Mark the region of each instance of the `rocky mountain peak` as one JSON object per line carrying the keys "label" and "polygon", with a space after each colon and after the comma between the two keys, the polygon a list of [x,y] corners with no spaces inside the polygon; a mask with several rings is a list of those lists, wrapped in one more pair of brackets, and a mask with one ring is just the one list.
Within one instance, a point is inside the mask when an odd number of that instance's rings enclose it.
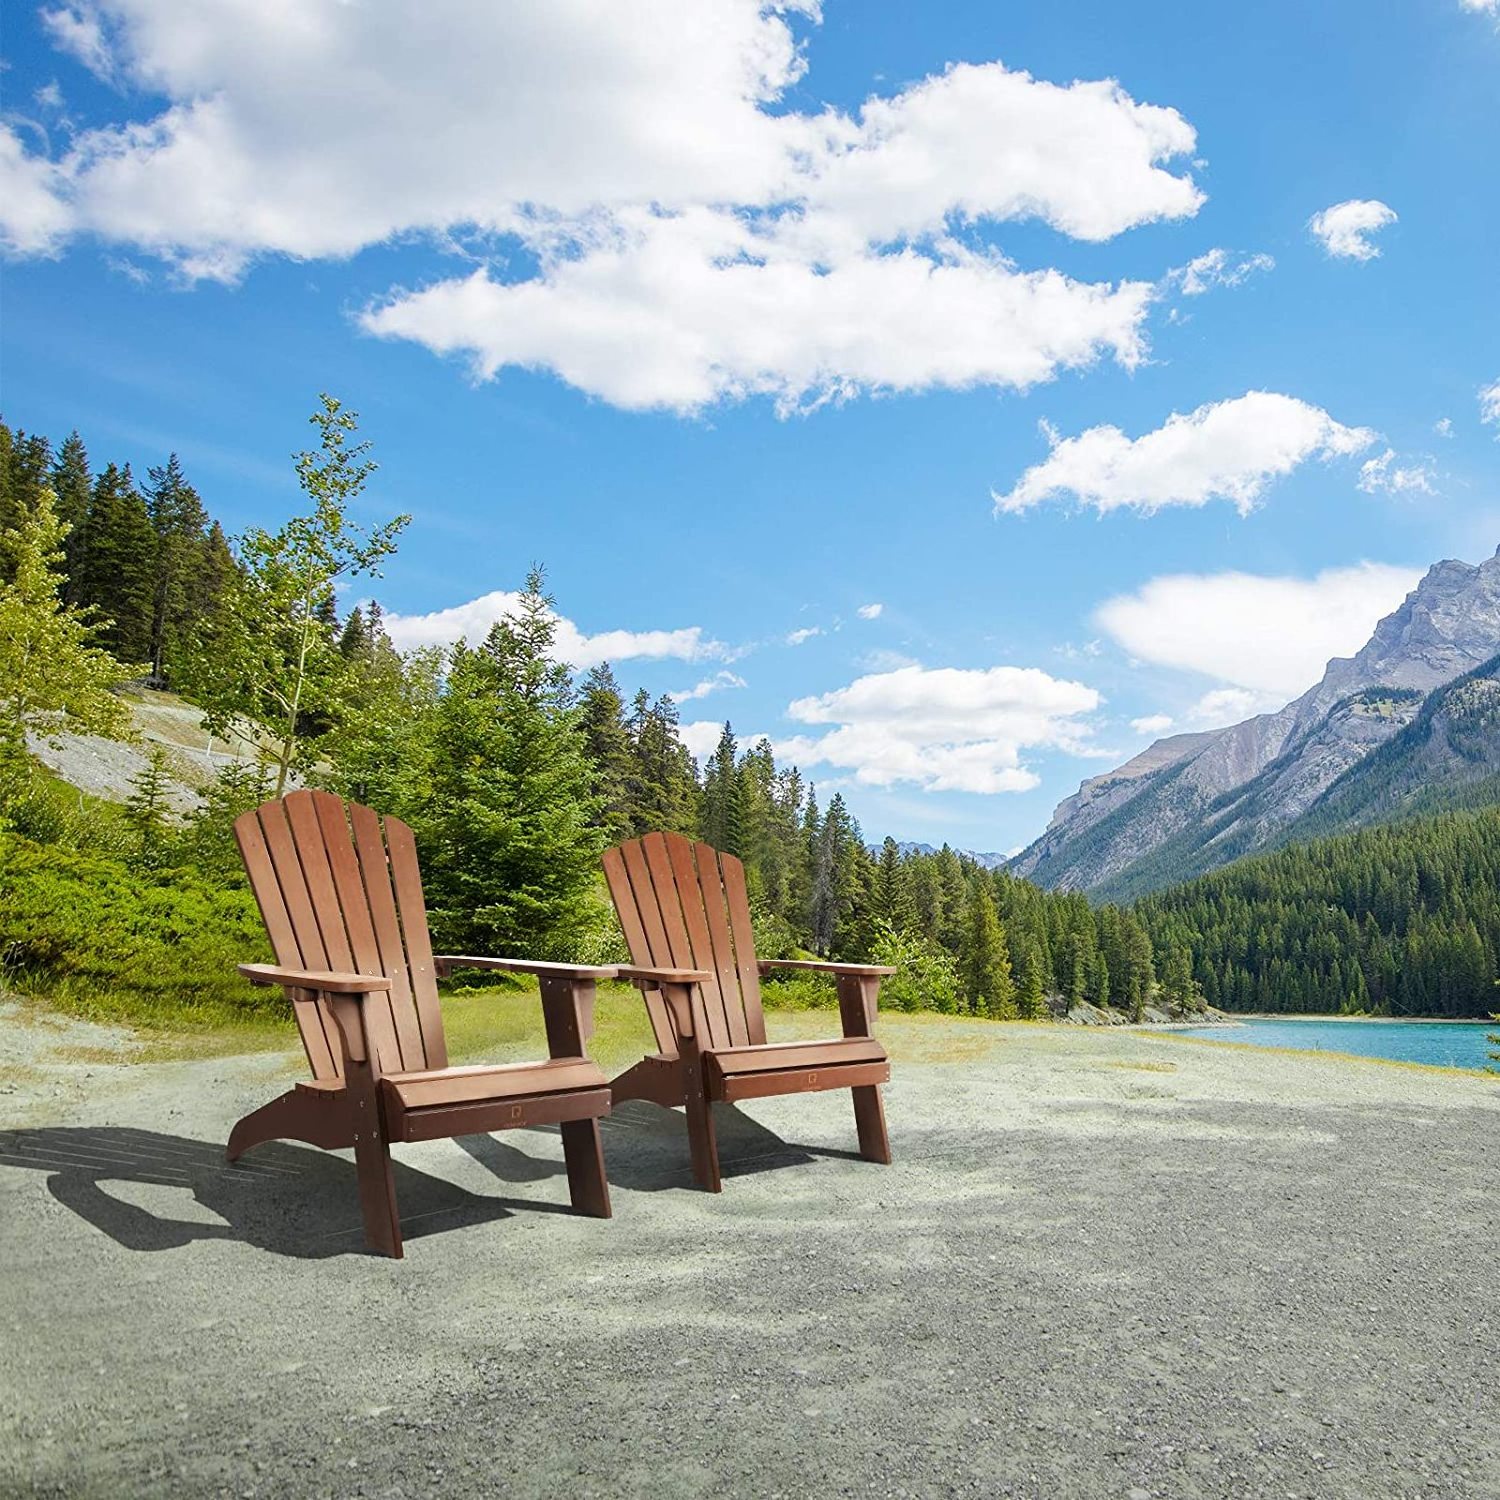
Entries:
{"label": "rocky mountain peak", "polygon": [[[1401,604],[1378,623],[1368,642],[1353,657],[1331,659],[1320,681],[1284,708],[1205,735],[1161,739],[1120,768],[1085,781],[1079,792],[1060,803],[1046,832],[1014,861],[1013,868],[1047,885],[1089,889],[1112,881],[1169,841],[1190,843],[1210,806],[1219,807],[1275,764],[1275,786],[1257,787],[1255,840],[1261,841],[1309,806],[1336,777],[1398,730],[1400,715],[1371,723],[1356,714],[1325,724],[1342,700],[1370,689],[1389,689],[1425,695],[1488,662],[1500,652],[1500,550],[1478,565],[1450,559],[1435,563]],[[1308,764],[1292,766],[1300,755]]]}

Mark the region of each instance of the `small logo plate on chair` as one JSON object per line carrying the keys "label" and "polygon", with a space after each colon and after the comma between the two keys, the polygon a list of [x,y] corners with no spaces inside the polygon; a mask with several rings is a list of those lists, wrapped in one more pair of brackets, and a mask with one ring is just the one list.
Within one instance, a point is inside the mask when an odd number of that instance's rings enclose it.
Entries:
{"label": "small logo plate on chair", "polygon": [[514,1121],[521,1121],[524,1117],[524,1105],[520,1104],[512,1104],[510,1118]]}
{"label": "small logo plate on chair", "polygon": [[817,1086],[819,1075],[817,1071],[810,1071],[806,1077],[806,1087],[813,1088]]}

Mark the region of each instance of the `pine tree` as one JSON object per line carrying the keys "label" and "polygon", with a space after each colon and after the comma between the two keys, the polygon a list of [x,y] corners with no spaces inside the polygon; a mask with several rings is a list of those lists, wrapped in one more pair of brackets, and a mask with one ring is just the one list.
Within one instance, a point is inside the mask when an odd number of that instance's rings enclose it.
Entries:
{"label": "pine tree", "polygon": [[70,529],[64,543],[63,569],[67,578],[63,592],[65,601],[76,605],[81,602],[79,578],[86,550],[87,525],[93,488],[88,456],[82,439],[75,428],[64,441],[52,465],[51,482],[57,501],[57,518]]}
{"label": "pine tree", "polygon": [[[0,424],[0,528],[0,534],[20,530],[37,511],[42,491],[48,487],[52,458],[50,445],[44,436],[27,434],[17,428],[14,432]],[[12,577],[5,558],[0,556],[0,583]]]}
{"label": "pine tree", "polygon": [[77,586],[77,599],[100,612],[100,643],[121,662],[139,669],[148,667],[151,658],[157,544],[145,501],[136,488],[128,465],[122,470],[110,463],[98,477],[91,496]]}
{"label": "pine tree", "polygon": [[1046,1018],[1047,1012],[1042,956],[1038,942],[1033,937],[1021,949],[1018,955],[1019,984],[1017,990],[1017,1002],[1019,1014],[1023,1019],[1034,1020]]}
{"label": "pine tree", "polygon": [[580,722],[588,757],[593,769],[592,792],[600,806],[602,822],[612,844],[631,838],[632,824],[629,801],[632,754],[630,734],[624,719],[622,694],[609,663],[602,663],[589,670],[579,694]]}
{"label": "pine tree", "polygon": [[989,881],[975,878],[969,885],[964,920],[960,967],[971,1013],[998,1018],[1010,1018],[1016,1015],[1016,998],[1005,934],[999,920]]}
{"label": "pine tree", "polygon": [[850,848],[852,842],[851,821],[841,793],[836,793],[820,823],[812,858],[811,903],[811,936],[813,949],[824,956],[833,953],[838,930],[847,920],[853,905],[853,887]]}
{"label": "pine tree", "polygon": [[147,509],[156,540],[151,632],[151,677],[159,684],[166,682],[168,662],[181,656],[193,617],[200,605],[208,515],[195,489],[187,482],[175,452],[164,466],[150,468],[146,497]]}
{"label": "pine tree", "polygon": [[695,761],[678,736],[679,711],[671,698],[663,695],[653,702],[644,690],[636,693],[627,727],[631,742],[632,764],[627,780],[626,803],[633,837],[656,831],[695,835],[698,830],[698,781]]}
{"label": "pine tree", "polygon": [[714,754],[705,768],[700,809],[700,832],[705,841],[719,850],[743,858],[745,851],[745,806],[738,761],[738,748],[731,724],[725,721]]}
{"label": "pine tree", "polygon": [[138,839],[138,857],[147,867],[159,864],[165,851],[169,826],[168,778],[165,754],[160,745],[152,745],[148,751],[147,762],[132,780],[130,793],[125,802],[124,819]]}
{"label": "pine tree", "polygon": [[591,788],[593,778],[567,668],[554,659],[556,617],[540,571],[532,570],[516,613],[497,622],[480,648],[456,647],[449,666],[446,690],[436,708],[428,805],[415,820],[426,872],[430,915],[441,941],[457,951],[520,952],[566,959],[599,917],[593,890],[603,837]]}
{"label": "pine tree", "polygon": [[899,847],[893,837],[887,836],[882,843],[873,893],[873,907],[875,915],[897,932],[911,931],[915,926],[915,913],[905,869],[902,862]]}

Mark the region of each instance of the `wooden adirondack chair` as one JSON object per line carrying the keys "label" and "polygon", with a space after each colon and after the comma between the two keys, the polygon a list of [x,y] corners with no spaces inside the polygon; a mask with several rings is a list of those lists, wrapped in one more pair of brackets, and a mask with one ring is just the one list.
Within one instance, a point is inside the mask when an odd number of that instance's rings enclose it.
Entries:
{"label": "wooden adirondack chair", "polygon": [[[611,1082],[612,1100],[647,1099],[667,1107],[685,1105],[694,1175],[702,1188],[721,1191],[712,1103],[829,1089],[852,1088],[861,1155],[887,1165],[891,1157],[879,1085],[890,1078],[888,1055],[872,1034],[880,981],[895,969],[874,965],[756,959],[743,866],[740,859],[679,835],[656,833],[607,851],[603,859],[608,886],[635,964],[618,971],[642,990],[659,1050]],[[759,982],[760,973],[779,966],[835,975],[844,1037],[816,1042],[768,1043]]]}
{"label": "wooden adirondack chair", "polygon": [[[572,1202],[580,1213],[609,1218],[611,1212],[597,1120],[611,1109],[607,1080],[584,1050],[593,1028],[595,981],[615,976],[616,969],[432,954],[414,840],[407,824],[324,792],[300,790],[265,804],[235,821],[235,834],[278,964],[238,966],[253,983],[282,985],[293,1007],[313,1077],[238,1122],[227,1145],[230,1161],[265,1140],[293,1139],[330,1149],[354,1147],[366,1239],[371,1248],[400,1258],[402,1243],[389,1151],[391,1144],[559,1122]],[[500,1066],[449,1067],[435,980],[457,966],[531,974],[539,977],[550,1059]]]}

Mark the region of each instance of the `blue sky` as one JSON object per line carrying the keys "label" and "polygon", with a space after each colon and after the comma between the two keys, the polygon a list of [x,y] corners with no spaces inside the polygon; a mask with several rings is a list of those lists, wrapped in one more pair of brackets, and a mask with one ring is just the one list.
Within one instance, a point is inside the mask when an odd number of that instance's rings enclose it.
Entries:
{"label": "blue sky", "polygon": [[1010,850],[1038,833],[1058,799],[1155,738],[1272,708],[1311,683],[1327,654],[1352,651],[1432,560],[1488,556],[1500,541],[1500,5],[1491,0],[1283,4],[763,5],[756,0],[348,5],[316,0],[207,8],[181,0],[85,0],[7,11],[0,128],[0,413],[57,439],[76,424],[96,458],[156,464],[172,449],[229,529],[280,520],[297,501],[290,463],[320,389],[358,409],[381,464],[369,516],[409,509],[416,518],[377,592],[411,642],[483,625],[535,559],[545,563],[577,662],[610,652],[624,685],[676,692],[696,745],[726,716],[742,736],[766,732],[825,791],[842,788],[869,833]]}

